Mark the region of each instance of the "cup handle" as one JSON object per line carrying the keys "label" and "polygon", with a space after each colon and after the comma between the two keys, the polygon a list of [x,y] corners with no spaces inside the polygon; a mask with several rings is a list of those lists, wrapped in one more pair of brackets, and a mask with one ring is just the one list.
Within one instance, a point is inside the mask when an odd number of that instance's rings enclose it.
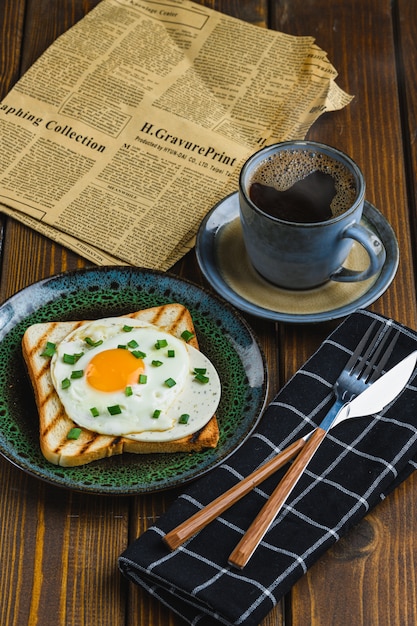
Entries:
{"label": "cup handle", "polygon": [[345,267],[341,267],[331,275],[330,279],[341,282],[353,282],[365,280],[379,272],[383,267],[386,257],[386,251],[380,239],[371,231],[365,227],[357,223],[352,223],[344,229],[342,236],[344,238],[350,238],[355,240],[363,246],[369,255],[369,265],[365,270],[361,271],[351,270]]}

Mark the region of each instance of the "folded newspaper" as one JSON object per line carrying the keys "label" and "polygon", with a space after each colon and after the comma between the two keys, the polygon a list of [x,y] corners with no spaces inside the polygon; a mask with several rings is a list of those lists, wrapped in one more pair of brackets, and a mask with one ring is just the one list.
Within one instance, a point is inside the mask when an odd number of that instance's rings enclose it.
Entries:
{"label": "folded newspaper", "polygon": [[127,264],[167,270],[192,247],[201,220],[215,203],[237,188],[239,168],[250,154],[271,142],[303,138],[320,114],[345,107],[352,98],[336,85],[337,72],[312,37],[297,37],[255,26],[186,0],[102,0],[89,14],[56,40],[20,79],[0,104],[0,210],[97,264]]}

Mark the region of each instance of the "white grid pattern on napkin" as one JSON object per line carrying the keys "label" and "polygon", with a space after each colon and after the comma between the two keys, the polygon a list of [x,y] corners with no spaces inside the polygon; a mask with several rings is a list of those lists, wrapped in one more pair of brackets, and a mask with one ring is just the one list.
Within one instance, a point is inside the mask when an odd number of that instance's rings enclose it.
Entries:
{"label": "white grid pattern on napkin", "polygon": [[365,311],[356,313],[342,323],[279,393],[267,410],[256,431],[240,449],[220,467],[201,479],[178,498],[169,511],[122,555],[119,565],[125,575],[145,588],[192,625],[211,626],[216,623],[237,626],[256,626],[280,599],[320,556],[367,513],[401,477],[406,477],[417,465],[417,390],[414,379],[410,382],[400,400],[393,403],[378,415],[352,420],[340,425],[328,435],[284,507],[246,567],[241,572],[227,565],[227,557],[267,498],[285,469],[270,478],[174,552],[169,552],[162,542],[163,535],[252,471],[259,465],[318,424],[333,401],[332,389],[334,381],[365,330],[374,318],[400,329],[401,333],[395,362],[416,348],[416,333],[392,321]]}

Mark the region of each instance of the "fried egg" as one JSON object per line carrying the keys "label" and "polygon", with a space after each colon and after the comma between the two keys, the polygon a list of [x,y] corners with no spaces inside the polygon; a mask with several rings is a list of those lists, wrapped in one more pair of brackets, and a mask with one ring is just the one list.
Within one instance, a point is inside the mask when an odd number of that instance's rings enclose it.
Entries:
{"label": "fried egg", "polygon": [[221,390],[220,381],[216,369],[207,357],[184,341],[151,324],[130,318],[118,317],[87,322],[76,329],[57,345],[50,366],[52,382],[68,416],[78,425],[103,435],[122,436],[141,441],[170,441],[194,433],[205,425],[216,412],[220,400]]}

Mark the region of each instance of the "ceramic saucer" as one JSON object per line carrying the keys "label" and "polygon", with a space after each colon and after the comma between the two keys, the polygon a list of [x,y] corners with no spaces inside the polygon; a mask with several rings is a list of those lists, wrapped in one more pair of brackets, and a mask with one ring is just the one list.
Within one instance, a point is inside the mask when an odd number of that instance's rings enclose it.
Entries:
{"label": "ceramic saucer", "polygon": [[[239,215],[238,193],[236,192],[223,199],[207,214],[200,227],[196,242],[196,253],[198,262],[204,275],[213,288],[230,303],[245,312],[269,320],[296,323],[308,323],[324,321],[346,316],[356,310],[368,306],[384,293],[394,278],[398,266],[399,252],[396,237],[391,227],[382,214],[371,204],[365,201],[362,223],[375,233],[382,241],[387,253],[386,261],[380,273],[368,280],[355,283],[341,283],[330,281],[322,286],[311,290],[295,291],[278,288],[262,278],[253,268],[247,256],[244,245]],[[363,248],[355,242],[345,265],[354,269],[361,269],[366,267],[368,263],[367,255]]]}

